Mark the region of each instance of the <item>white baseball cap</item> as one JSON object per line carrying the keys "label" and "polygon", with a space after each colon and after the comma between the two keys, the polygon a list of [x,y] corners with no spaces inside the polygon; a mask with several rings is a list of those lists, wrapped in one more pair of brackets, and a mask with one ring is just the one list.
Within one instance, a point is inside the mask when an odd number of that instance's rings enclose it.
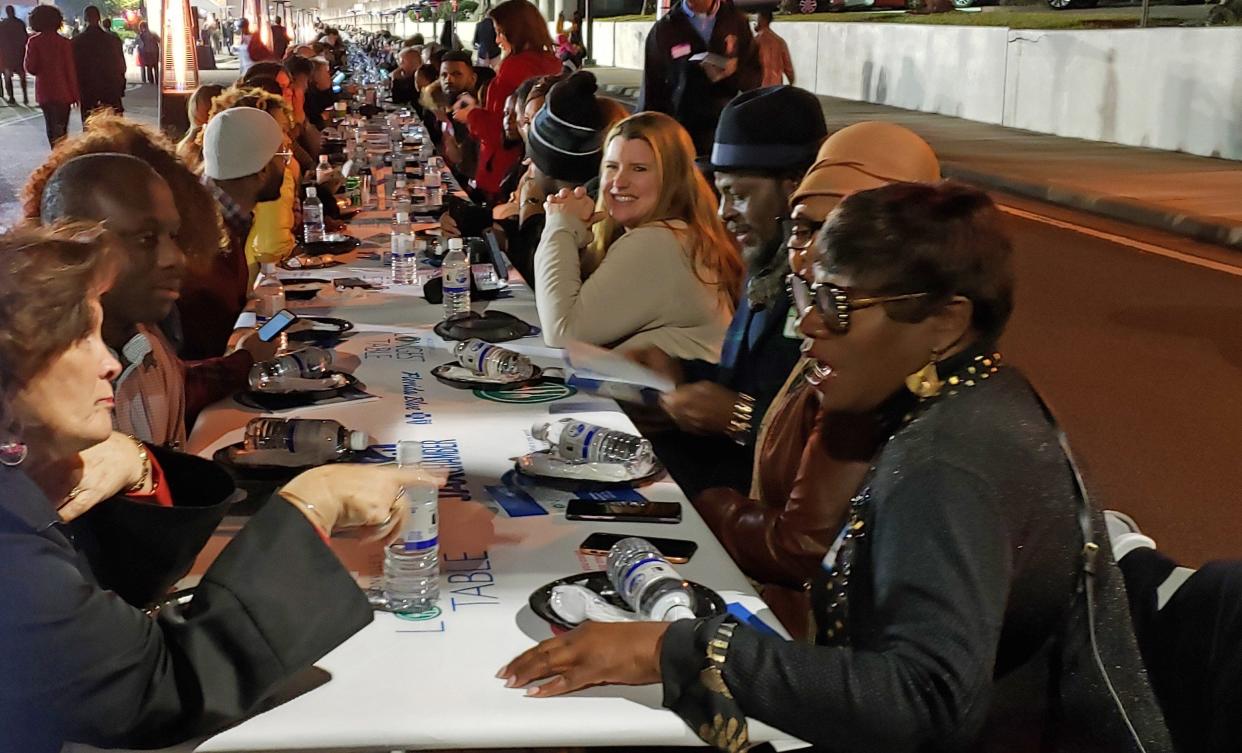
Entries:
{"label": "white baseball cap", "polygon": [[284,140],[284,135],[278,123],[267,113],[256,108],[238,107],[222,111],[207,123],[204,130],[203,145],[204,175],[216,180],[228,180],[252,175],[261,171],[280,149]]}

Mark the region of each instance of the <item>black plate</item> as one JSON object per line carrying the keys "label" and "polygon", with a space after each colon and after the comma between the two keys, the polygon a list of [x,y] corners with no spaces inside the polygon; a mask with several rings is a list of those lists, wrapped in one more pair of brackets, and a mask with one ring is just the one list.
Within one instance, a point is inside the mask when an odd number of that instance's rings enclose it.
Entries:
{"label": "black plate", "polygon": [[301,319],[322,324],[332,325],[334,329],[319,328],[289,333],[288,340],[296,342],[315,342],[338,339],[341,335],[354,329],[354,324],[347,320],[331,317],[300,317]]}
{"label": "black plate", "polygon": [[311,284],[329,287],[333,284],[330,280],[318,278],[282,278],[281,283],[286,286],[285,295],[286,299],[293,300],[309,300],[313,298],[318,294],[319,290],[309,290],[293,291],[289,290],[287,286],[297,284]]}
{"label": "black plate", "polygon": [[273,411],[310,405],[318,401],[334,397],[350,388],[365,389],[364,385],[351,374],[345,373],[346,381],[341,387],[303,392],[281,393],[271,393],[248,390],[237,393],[236,400],[244,406]]}
{"label": "black plate", "polygon": [[481,315],[472,312],[468,315],[442,321],[435,325],[434,331],[445,339],[459,341],[475,338],[493,343],[504,342],[519,339],[533,333],[533,328],[529,324],[507,313],[490,310]]}
{"label": "black plate", "polygon": [[533,374],[529,379],[504,383],[499,383],[491,381],[454,378],[445,375],[445,371],[451,367],[460,365],[456,363],[446,363],[434,368],[431,372],[439,381],[449,386],[460,389],[507,389],[534,385],[545,381],[542,370],[535,365]]}
{"label": "black plate", "polygon": [[299,248],[306,254],[314,255],[346,253],[360,245],[360,240],[352,235],[345,234],[341,240],[306,243],[308,242],[299,242]]}
{"label": "black plate", "polygon": [[666,473],[666,469],[657,459],[651,472],[645,476],[633,480],[616,482],[596,481],[542,475],[529,473],[523,469],[519,463],[514,463],[515,472],[526,478],[535,480],[539,486],[565,491],[589,493],[589,492],[639,488],[650,484],[661,479]]}
{"label": "black plate", "polygon": [[[544,585],[532,593],[528,601],[533,612],[552,625],[568,630],[574,627],[557,616],[550,606],[551,592],[555,586],[566,584],[578,584],[598,593],[610,603],[620,608],[629,609],[613,588],[605,572],[601,571],[594,571],[568,576]],[[713,590],[692,581],[687,581],[695,597],[695,612],[697,617],[704,618],[719,616],[726,612],[727,606],[722,597]]]}

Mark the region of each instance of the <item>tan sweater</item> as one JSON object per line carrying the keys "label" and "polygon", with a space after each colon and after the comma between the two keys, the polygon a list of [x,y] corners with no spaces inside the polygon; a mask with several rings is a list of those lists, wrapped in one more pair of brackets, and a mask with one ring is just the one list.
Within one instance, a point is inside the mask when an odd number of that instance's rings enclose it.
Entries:
{"label": "tan sweater", "polygon": [[557,348],[572,340],[627,350],[655,345],[673,357],[718,362],[724,336],[733,314],[715,288],[704,283],[696,275],[680,237],[687,226],[682,222],[645,225],[628,231],[612,244],[600,265],[585,282],[581,280],[580,250],[592,239],[590,229],[581,220],[564,212],[549,214],[535,257],[535,285],[540,323],[546,344]]}

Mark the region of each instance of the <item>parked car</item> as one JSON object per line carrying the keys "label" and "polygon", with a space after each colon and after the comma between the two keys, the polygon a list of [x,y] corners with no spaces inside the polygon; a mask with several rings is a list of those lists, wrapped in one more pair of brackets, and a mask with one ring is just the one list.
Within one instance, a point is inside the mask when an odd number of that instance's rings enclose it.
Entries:
{"label": "parked car", "polygon": [[835,12],[847,10],[878,10],[895,9],[904,10],[910,7],[910,0],[800,0],[799,9],[802,13],[827,12]]}

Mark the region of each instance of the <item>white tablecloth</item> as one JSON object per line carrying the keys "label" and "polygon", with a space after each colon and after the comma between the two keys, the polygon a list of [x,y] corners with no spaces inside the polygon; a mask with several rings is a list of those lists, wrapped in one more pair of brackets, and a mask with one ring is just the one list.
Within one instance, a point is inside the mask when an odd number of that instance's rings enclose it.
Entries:
{"label": "white tablecloth", "polygon": [[[526,601],[533,590],[555,579],[580,571],[601,569],[602,562],[579,554],[576,547],[593,531],[611,531],[690,539],[699,543],[698,553],[678,570],[777,624],[675,484],[667,479],[640,490],[650,500],[683,502],[683,521],[676,525],[567,522],[562,508],[570,493],[539,493],[538,500],[547,513],[513,518],[485,490],[513,467],[513,458],[540,446],[528,432],[533,422],[570,415],[630,432],[635,429],[612,402],[577,394],[546,402],[498,402],[438,383],[429,370],[452,359],[447,344],[431,331],[441,314],[411,286],[339,298],[328,308],[300,307],[301,313],[337,316],[354,321],[357,330],[336,349],[376,399],[294,411],[286,415],[337,419],[351,429],[365,430],[379,446],[406,440],[425,441],[454,472],[441,500],[441,614],[417,621],[378,612],[374,622],[323,659],[306,682],[321,685],[197,745],[197,751],[348,749],[372,750],[506,747],[692,745],[700,742],[678,717],[662,708],[660,686],[595,688],[557,699],[530,699],[494,678],[495,671],[519,653],[552,634],[548,625],[532,613]],[[228,401],[204,412],[190,437],[190,449],[207,457],[221,445],[240,440],[243,424],[258,413]],[[516,277],[509,298],[485,304],[538,324],[532,294]],[[363,581],[378,570],[381,551],[341,545],[342,557]],[[348,266],[300,273],[308,277],[356,276],[380,280],[384,275],[377,262],[351,262]],[[560,356],[535,336],[507,344],[545,366],[560,365]],[[757,741],[787,737],[755,722],[750,735]],[[349,231],[360,237],[387,231],[385,226],[358,223]],[[562,394],[562,387],[532,389],[531,401]],[[222,533],[211,548],[223,545]]]}

